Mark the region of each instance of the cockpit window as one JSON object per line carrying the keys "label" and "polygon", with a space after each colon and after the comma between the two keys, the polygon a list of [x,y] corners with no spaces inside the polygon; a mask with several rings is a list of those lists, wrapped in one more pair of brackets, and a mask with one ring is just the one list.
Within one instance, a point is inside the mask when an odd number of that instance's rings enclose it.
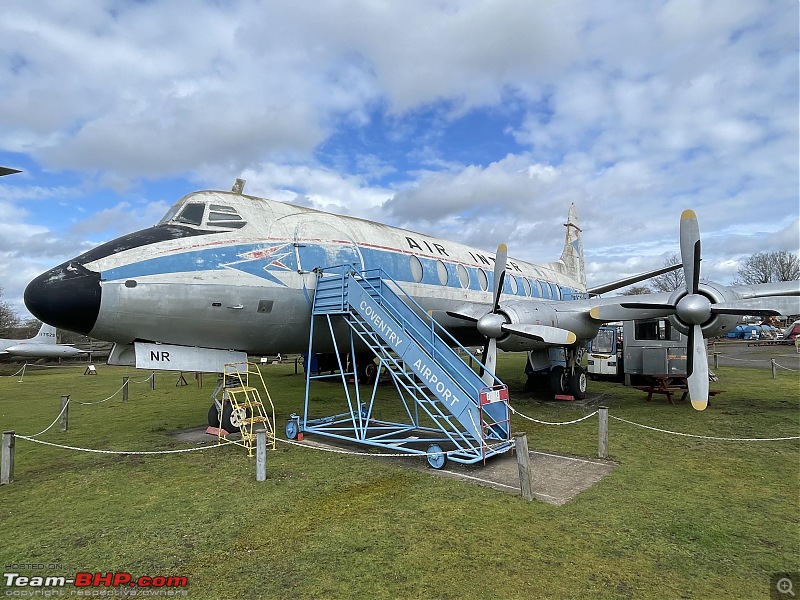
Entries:
{"label": "cockpit window", "polygon": [[209,233],[215,229],[237,229],[245,226],[246,222],[234,207],[220,204],[196,202],[185,203],[181,200],[170,208],[163,218],[159,221],[158,225],[165,225],[171,223],[198,226],[210,228]]}
{"label": "cockpit window", "polygon": [[237,228],[242,228],[245,224],[242,218],[233,207],[223,205],[211,204],[208,216],[209,225],[222,227]]}
{"label": "cockpit window", "polygon": [[188,203],[175,220],[175,222],[201,226],[205,209],[205,204],[201,203]]}

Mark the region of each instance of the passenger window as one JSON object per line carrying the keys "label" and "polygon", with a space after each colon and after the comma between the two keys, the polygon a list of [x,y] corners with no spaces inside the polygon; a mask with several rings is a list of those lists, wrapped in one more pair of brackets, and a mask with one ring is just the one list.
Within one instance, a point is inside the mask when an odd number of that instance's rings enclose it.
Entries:
{"label": "passenger window", "polygon": [[478,277],[479,282],[481,290],[485,291],[488,290],[488,279],[487,275],[485,271],[481,269],[477,269]]}
{"label": "passenger window", "polygon": [[532,295],[532,291],[531,287],[530,282],[528,279],[523,277],[522,280],[525,295],[529,297]]}
{"label": "passenger window", "polygon": [[437,274],[441,285],[447,285],[448,281],[448,273],[446,265],[441,261],[437,261]]}
{"label": "passenger window", "polygon": [[412,255],[409,260],[409,263],[413,280],[417,283],[421,282],[423,278],[423,267],[421,262],[416,256]]}
{"label": "passenger window", "polygon": [[468,270],[462,265],[458,265],[457,269],[459,282],[462,288],[468,288],[470,283],[470,278]]}

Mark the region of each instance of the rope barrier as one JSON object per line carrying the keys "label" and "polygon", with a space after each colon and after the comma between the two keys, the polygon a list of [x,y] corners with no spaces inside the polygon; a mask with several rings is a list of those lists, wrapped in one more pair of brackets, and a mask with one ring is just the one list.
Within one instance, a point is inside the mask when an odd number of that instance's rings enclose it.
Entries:
{"label": "rope barrier", "polygon": [[750,442],[798,440],[800,436],[783,437],[775,438],[733,438],[706,436],[677,432],[656,428],[631,421],[611,415],[609,415],[610,418],[646,429],[663,433],[680,436],[701,439],[717,441]]}
{"label": "rope barrier", "polygon": [[509,404],[509,409],[516,415],[533,422],[546,425],[568,425],[577,423],[590,418],[598,413],[600,411],[595,411],[589,414],[577,419],[571,421],[563,422],[550,422],[538,420],[520,413]]}
{"label": "rope barrier", "polygon": [[[51,429],[59,420],[62,416],[64,412],[67,408],[70,402],[70,399],[67,399],[67,401],[62,408],[60,412],[53,422],[45,429],[36,434],[27,437],[37,437],[45,433]],[[18,437],[23,437],[22,435]]]}
{"label": "rope barrier", "polygon": [[142,381],[131,381],[131,383],[138,384],[143,384],[148,382],[152,379],[154,378],[155,374],[154,372],[144,380]]}
{"label": "rope barrier", "polygon": [[775,366],[782,369],[793,372],[798,372],[798,369],[794,369],[787,367],[784,366],[776,362],[775,361]]}
{"label": "rope barrier", "polygon": [[24,376],[24,372],[27,366],[27,363],[24,363],[22,367],[15,373],[11,375],[4,375],[0,376],[1,377],[15,377],[21,373],[23,373],[23,378]]}
{"label": "rope barrier", "polygon": [[93,402],[85,402],[75,401],[79,404],[88,406],[89,405],[94,405],[102,403],[107,401],[113,398],[123,390],[125,386],[124,382],[123,385],[112,395],[105,399]]}
{"label": "rope barrier", "polygon": [[[799,370],[788,367],[779,364],[775,358],[771,359],[745,359],[732,356],[724,354],[717,353],[717,357],[724,358],[728,360],[740,362],[758,363],[773,362],[777,366],[783,369],[790,371],[796,372]],[[794,355],[788,354],[784,354],[780,356],[787,357],[791,357]]]}
{"label": "rope barrier", "polygon": [[205,450],[233,444],[233,441],[228,441],[210,446],[199,447],[176,450],[156,451],[118,451],[83,448],[59,444],[36,439],[31,436],[15,435],[16,438],[57,448],[94,453],[121,455],[148,455],[171,454],[185,453]]}

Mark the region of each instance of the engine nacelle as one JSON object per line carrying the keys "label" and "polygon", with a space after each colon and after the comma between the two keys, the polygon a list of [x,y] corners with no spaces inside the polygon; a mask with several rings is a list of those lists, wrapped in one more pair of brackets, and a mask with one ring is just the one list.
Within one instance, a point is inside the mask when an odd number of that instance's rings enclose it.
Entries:
{"label": "engine nacelle", "polygon": [[[587,314],[570,310],[558,310],[547,304],[538,305],[532,302],[508,302],[501,305],[499,313],[507,324],[540,325],[567,330],[575,334],[579,342],[591,339],[597,334],[598,324],[589,318]],[[497,338],[497,347],[507,351],[529,351],[548,347],[552,345],[526,337],[507,333]],[[570,303],[564,302],[565,309]]]}
{"label": "engine nacelle", "polygon": [[[556,327],[556,311],[546,304],[539,306],[532,302],[524,303],[511,302],[502,304],[499,313],[508,324],[532,324]],[[528,351],[537,349],[547,346],[542,342],[518,335],[507,333],[497,339],[497,347],[506,351]]]}
{"label": "engine nacelle", "polygon": [[[703,338],[717,337],[723,335],[737,326],[740,321],[739,315],[732,315],[712,314],[710,318],[702,324]],[[698,293],[708,298],[712,305],[723,302],[728,302],[740,299],[738,295],[725,287],[712,282],[700,282]],[[674,327],[684,335],[688,334],[689,326],[676,315],[671,315],[669,318]],[[669,300],[669,304],[676,305],[684,297],[688,295],[685,289],[674,290]]]}

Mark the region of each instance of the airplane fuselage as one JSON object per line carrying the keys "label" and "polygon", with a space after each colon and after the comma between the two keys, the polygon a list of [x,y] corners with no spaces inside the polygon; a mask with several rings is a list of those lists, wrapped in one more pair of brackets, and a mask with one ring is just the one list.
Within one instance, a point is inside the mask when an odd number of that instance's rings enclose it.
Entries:
{"label": "airplane fuselage", "polygon": [[[128,344],[136,340],[244,351],[253,354],[304,351],[307,347],[311,303],[319,271],[347,264],[357,271],[381,268],[427,311],[447,311],[460,304],[484,305],[492,301],[493,255],[467,246],[357,218],[345,217],[231,192],[201,191],[182,198],[157,226],[127,235],[102,245],[39,276],[26,289],[25,302],[36,316],[54,325],[105,340]],[[585,296],[585,285],[569,275],[561,262],[540,265],[509,259],[504,288],[506,301],[571,300]],[[484,339],[470,327],[463,332],[477,344]],[[542,325],[551,325],[549,314],[542,313]]]}

